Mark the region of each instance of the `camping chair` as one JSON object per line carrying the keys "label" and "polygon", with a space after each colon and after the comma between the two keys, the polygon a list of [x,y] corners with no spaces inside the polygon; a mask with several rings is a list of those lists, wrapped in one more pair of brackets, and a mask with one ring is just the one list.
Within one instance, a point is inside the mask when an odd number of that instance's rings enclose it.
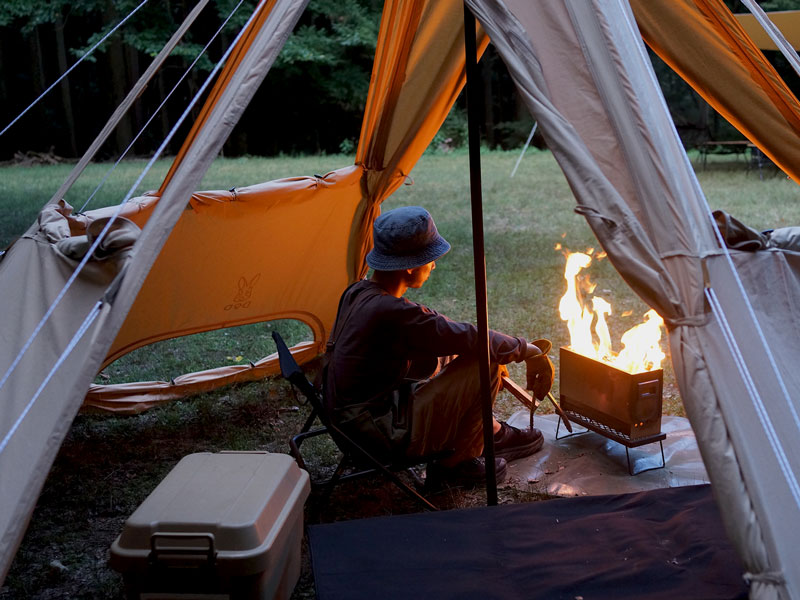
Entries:
{"label": "camping chair", "polygon": [[[411,497],[420,502],[426,509],[437,511],[437,507],[399,477],[397,473],[404,470],[409,472],[418,486],[422,487],[424,483],[412,467],[451,455],[453,450],[447,450],[423,457],[401,459],[386,463],[371,454],[333,423],[324,408],[322,393],[307,378],[295,360],[284,341],[278,332],[273,331],[272,335],[277,347],[281,373],[307,400],[311,407],[311,411],[300,432],[292,437],[289,442],[291,454],[301,468],[307,470],[299,448],[305,439],[329,434],[336,445],[343,455],[332,477],[327,480],[312,481],[312,486],[325,488],[329,491],[340,482],[362,477],[380,472]],[[323,425],[319,428],[311,429],[317,417]],[[355,465],[358,469],[345,474],[346,467]]]}

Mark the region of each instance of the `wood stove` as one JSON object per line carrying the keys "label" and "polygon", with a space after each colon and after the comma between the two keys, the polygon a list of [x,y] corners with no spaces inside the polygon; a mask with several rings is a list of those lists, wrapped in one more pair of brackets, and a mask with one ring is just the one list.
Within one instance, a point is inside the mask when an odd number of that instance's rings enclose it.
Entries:
{"label": "wood stove", "polygon": [[[560,407],[569,419],[579,425],[620,443],[628,449],[663,440],[667,437],[661,430],[663,373],[661,369],[632,374],[602,362],[561,347],[560,352]],[[633,474],[628,458],[629,473]]]}

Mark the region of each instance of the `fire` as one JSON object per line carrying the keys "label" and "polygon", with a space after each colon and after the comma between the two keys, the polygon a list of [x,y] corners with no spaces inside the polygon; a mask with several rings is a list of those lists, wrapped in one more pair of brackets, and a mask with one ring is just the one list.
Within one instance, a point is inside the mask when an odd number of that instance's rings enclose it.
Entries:
{"label": "fire", "polygon": [[[606,317],[612,314],[612,307],[606,300],[598,296],[591,297],[591,306],[583,298],[584,293],[592,294],[596,286],[585,280],[580,283],[578,275],[592,263],[593,248],[585,253],[567,251],[564,276],[567,282],[567,289],[559,304],[559,312],[562,320],[566,321],[570,336],[570,349],[575,352],[604,362],[629,373],[638,373],[660,368],[665,355],[660,346],[663,324],[663,320],[653,309],[644,314],[644,321],[625,332],[621,337],[622,350],[616,353],[613,349]],[[598,253],[597,259],[604,257],[605,253]]]}

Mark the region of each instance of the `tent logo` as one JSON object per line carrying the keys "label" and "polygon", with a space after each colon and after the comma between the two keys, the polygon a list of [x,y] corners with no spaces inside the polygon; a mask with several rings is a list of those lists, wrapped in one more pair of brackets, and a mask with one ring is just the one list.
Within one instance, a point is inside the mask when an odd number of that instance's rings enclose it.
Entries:
{"label": "tent logo", "polygon": [[254,287],[260,277],[260,273],[257,273],[249,282],[246,277],[241,276],[237,282],[238,288],[232,302],[224,307],[224,311],[234,310],[242,308],[248,308],[251,303],[250,299],[252,295]]}

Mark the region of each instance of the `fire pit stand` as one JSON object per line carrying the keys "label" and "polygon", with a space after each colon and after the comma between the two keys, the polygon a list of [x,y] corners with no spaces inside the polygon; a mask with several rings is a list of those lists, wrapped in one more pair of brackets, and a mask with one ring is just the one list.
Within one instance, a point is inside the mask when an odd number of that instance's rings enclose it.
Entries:
{"label": "fire pit stand", "polygon": [[[663,441],[666,437],[666,433],[660,433],[656,435],[634,441],[605,426],[601,423],[593,421],[571,411],[564,411],[568,416],[571,421],[585,428],[584,430],[561,436],[558,435],[563,418],[559,416],[555,437],[556,441],[582,434],[590,430],[619,443],[625,447],[628,471],[631,476],[637,475],[644,472],[659,469],[665,467],[665,457],[663,447]],[[662,463],[657,466],[645,468],[638,471],[633,471],[630,458],[629,449],[659,441]]]}
{"label": "fire pit stand", "polygon": [[[559,437],[559,431],[562,419],[568,427],[566,419],[625,446],[629,474],[633,476],[648,471],[665,467],[663,444],[666,434],[660,431],[663,378],[663,370],[657,370],[631,374],[604,363],[562,347],[560,351],[560,408],[556,436],[557,440],[587,432],[579,432]],[[633,472],[628,449],[659,442],[663,464]]]}

